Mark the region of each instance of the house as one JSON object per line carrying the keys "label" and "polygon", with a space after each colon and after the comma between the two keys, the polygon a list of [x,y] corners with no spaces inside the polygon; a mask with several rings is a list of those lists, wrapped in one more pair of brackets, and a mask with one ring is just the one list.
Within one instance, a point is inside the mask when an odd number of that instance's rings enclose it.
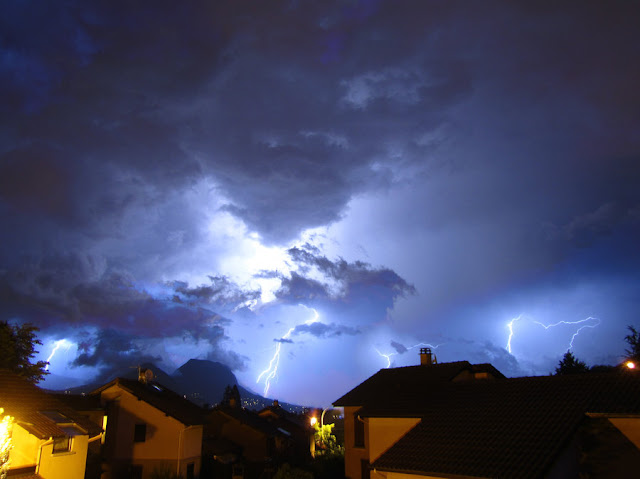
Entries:
{"label": "house", "polygon": [[423,349],[423,365],[381,370],[334,403],[345,408],[345,475],[352,479],[368,478],[403,479],[434,478],[555,478],[586,477],[637,477],[640,460],[640,376],[629,371],[563,376],[506,378],[490,365],[473,365],[465,361],[436,364],[429,362],[429,352]]}
{"label": "house", "polygon": [[232,401],[228,403],[223,403],[211,409],[207,414],[204,437],[203,455],[207,464],[208,471],[215,472],[214,477],[230,477],[230,470],[234,471],[233,476],[248,478],[259,477],[266,472],[273,472],[276,465],[292,451],[291,447],[292,435],[289,431],[283,429],[261,417],[256,412],[240,407],[240,401]]}
{"label": "house", "polygon": [[284,431],[288,433],[287,441],[288,445],[286,449],[288,453],[299,460],[306,460],[311,458],[315,448],[315,443],[314,430],[310,422],[310,416],[303,414],[295,414],[286,410],[280,406],[278,400],[274,400],[273,404],[264,408],[258,412],[258,416],[264,419],[277,427],[280,431]]}
{"label": "house", "polygon": [[4,410],[2,415],[13,417],[12,424],[9,431],[11,446],[9,450],[9,468],[8,477],[23,477],[49,479],[84,479],[89,444],[102,438],[102,429],[87,418],[81,415],[57,399],[21,377],[8,370],[0,370],[0,407]]}
{"label": "house", "polygon": [[153,375],[150,370],[142,370],[139,380],[121,378],[117,378],[90,393],[90,396],[97,397],[107,416],[105,439],[102,452],[105,470],[104,479],[127,477],[134,479],[148,479],[154,471],[165,471],[181,475],[187,479],[194,479],[200,475],[204,417],[203,410],[180,395],[168,389],[153,380]]}

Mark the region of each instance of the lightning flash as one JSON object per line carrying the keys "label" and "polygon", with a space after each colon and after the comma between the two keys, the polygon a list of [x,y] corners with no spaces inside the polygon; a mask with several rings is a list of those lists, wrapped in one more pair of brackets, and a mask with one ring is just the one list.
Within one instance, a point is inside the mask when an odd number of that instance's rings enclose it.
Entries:
{"label": "lightning flash", "polygon": [[57,351],[62,347],[64,347],[67,351],[72,345],[72,343],[66,339],[62,339],[54,342],[54,346],[49,356],[46,360],[48,364],[46,365],[45,370],[48,371],[49,369],[50,362],[54,356]]}
{"label": "lightning flash", "polygon": [[[264,385],[264,392],[263,396],[267,397],[270,388],[271,382],[276,376],[279,364],[281,347],[282,347],[282,342],[278,342],[273,356],[269,363],[268,368],[261,372],[255,383],[259,383],[263,377],[265,378]],[[314,317],[304,322],[304,324],[309,325],[318,321],[319,315],[315,309],[309,308],[313,311]],[[280,339],[283,340],[288,340],[295,329],[295,326],[289,329]]]}
{"label": "lightning flash", "polygon": [[[594,328],[600,325],[601,321],[597,318],[590,316],[584,319],[576,321],[560,321],[556,323],[546,325],[538,321],[532,320],[531,321],[547,330],[554,327],[562,325],[574,325],[572,326],[581,325],[575,331],[570,339],[567,351],[569,351],[573,348],[573,344],[575,339],[584,328]],[[509,330],[509,335],[507,343],[507,349],[509,353],[512,353],[511,342],[514,334],[513,327],[514,323],[522,319],[524,319],[522,314],[510,320],[510,322],[506,324]]]}
{"label": "lightning flash", "polygon": [[[391,357],[400,353],[395,352],[389,353],[387,354],[383,353],[376,348],[374,348],[375,350],[379,355],[387,360],[387,368],[391,368]],[[421,346],[429,347],[433,349],[437,349],[440,345],[432,345],[428,343],[419,343],[417,344],[412,346],[405,349],[409,350],[413,349],[417,347],[423,347]]]}

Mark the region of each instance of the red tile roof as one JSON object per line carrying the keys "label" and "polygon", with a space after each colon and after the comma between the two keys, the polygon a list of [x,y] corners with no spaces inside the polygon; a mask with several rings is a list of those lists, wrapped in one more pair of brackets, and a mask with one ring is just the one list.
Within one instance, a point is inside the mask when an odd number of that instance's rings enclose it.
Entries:
{"label": "red tile roof", "polygon": [[[548,470],[560,451],[575,433],[587,413],[611,413],[640,414],[640,376],[635,374],[609,373],[603,374],[518,378],[490,381],[477,381],[442,383],[424,395],[416,394],[401,395],[398,401],[373,399],[365,407],[373,417],[384,412],[390,417],[404,414],[403,408],[408,408],[420,414],[422,421],[376,460],[372,466],[380,470],[424,474],[441,474],[503,478],[539,478]],[[405,384],[404,389],[412,389],[414,384]]]}
{"label": "red tile roof", "polygon": [[57,424],[54,416],[47,417],[46,411],[56,412],[62,415],[57,422],[75,423],[89,435],[93,437],[101,433],[102,429],[87,418],[81,415],[60,401],[52,395],[47,393],[25,379],[5,369],[0,369],[0,407],[4,408],[6,414],[13,416],[16,422],[30,433],[41,439],[66,436],[66,432]]}

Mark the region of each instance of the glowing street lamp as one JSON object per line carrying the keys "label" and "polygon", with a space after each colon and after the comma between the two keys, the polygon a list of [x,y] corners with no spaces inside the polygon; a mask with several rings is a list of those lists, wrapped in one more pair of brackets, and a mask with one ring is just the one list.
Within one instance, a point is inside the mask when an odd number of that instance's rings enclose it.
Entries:
{"label": "glowing street lamp", "polygon": [[633,361],[627,361],[625,364],[626,367],[631,370],[634,369],[635,369],[636,365]]}
{"label": "glowing street lamp", "polygon": [[314,416],[310,418],[310,424],[311,426],[315,426],[317,423],[317,418]]}

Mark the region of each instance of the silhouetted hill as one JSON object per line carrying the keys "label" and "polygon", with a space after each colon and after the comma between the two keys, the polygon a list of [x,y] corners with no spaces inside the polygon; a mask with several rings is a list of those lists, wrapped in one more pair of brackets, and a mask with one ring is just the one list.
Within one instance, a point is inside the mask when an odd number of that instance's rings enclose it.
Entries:
{"label": "silhouetted hill", "polygon": [[[259,410],[273,404],[273,400],[264,397],[238,384],[237,379],[229,367],[221,363],[207,360],[191,359],[170,375],[155,365],[150,363],[141,364],[140,367],[152,370],[155,376],[155,381],[178,393],[183,395],[197,405],[215,405],[221,401],[227,385],[238,385],[243,406],[249,409]],[[134,367],[115,369],[101,375],[96,380],[81,386],[65,389],[64,391],[75,394],[88,393],[107,383],[117,377],[122,377],[132,379],[138,379],[138,369]],[[302,412],[304,407],[290,404],[280,401],[282,407],[293,412]]]}
{"label": "silhouetted hill", "polygon": [[206,403],[212,405],[221,401],[223,396],[224,391],[227,385],[237,385],[237,379],[231,370],[226,365],[208,360],[191,359],[175,371],[172,377],[177,386],[176,390],[185,395],[194,402],[201,405]]}
{"label": "silhouetted hill", "polygon": [[[102,374],[95,380],[80,386],[65,389],[65,391],[74,394],[88,393],[100,387],[114,379],[120,377],[131,379],[138,379],[138,367],[124,368],[114,369],[108,372]],[[144,363],[139,366],[144,369],[152,369],[156,381],[170,389],[178,392],[178,385],[171,375],[170,375],[152,363]]]}

